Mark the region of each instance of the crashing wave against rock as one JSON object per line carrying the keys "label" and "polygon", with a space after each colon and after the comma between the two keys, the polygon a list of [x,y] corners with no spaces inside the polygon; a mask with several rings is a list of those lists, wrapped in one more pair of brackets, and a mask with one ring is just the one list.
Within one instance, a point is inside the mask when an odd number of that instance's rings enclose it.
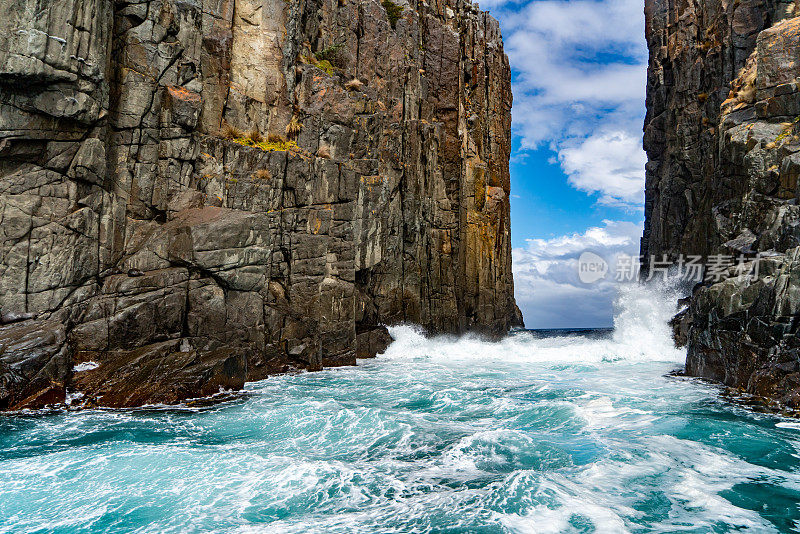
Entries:
{"label": "crashing wave against rock", "polygon": [[172,402],[231,389],[276,372],[351,364],[384,348],[389,338],[384,323],[415,322],[436,333],[475,330],[497,334],[522,321],[513,298],[509,227],[510,73],[497,22],[465,0],[393,2],[390,14],[382,1],[274,0],[198,1],[26,0],[0,5],[0,311],[10,324],[0,327],[0,409],[19,409],[63,401],[68,387],[92,405],[124,406]]}
{"label": "crashing wave against rock", "polygon": [[682,340],[688,344],[687,374],[710,378],[793,409],[800,409],[800,254],[800,209],[798,205],[800,166],[800,8],[799,2],[748,0],[726,3],[672,3],[650,0],[646,4],[647,36],[650,52],[644,146],[648,155],[646,191],[646,221],[641,253],[657,257],[690,254],[761,257],[756,279],[735,276],[732,268],[727,279],[696,291],[687,314],[679,321]]}

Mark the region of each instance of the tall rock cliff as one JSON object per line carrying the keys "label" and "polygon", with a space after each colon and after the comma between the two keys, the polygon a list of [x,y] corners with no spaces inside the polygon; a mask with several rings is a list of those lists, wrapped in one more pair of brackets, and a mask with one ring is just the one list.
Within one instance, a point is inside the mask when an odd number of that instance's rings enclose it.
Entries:
{"label": "tall rock cliff", "polygon": [[372,356],[388,342],[384,324],[414,322],[435,333],[475,329],[495,335],[522,321],[513,297],[509,227],[510,73],[497,22],[466,0],[11,0],[0,4],[0,314],[0,408],[15,409],[63,401],[69,389],[90,405],[122,406],[172,402],[234,388],[276,372],[355,363],[356,357]]}
{"label": "tall rock cliff", "polygon": [[647,152],[645,227],[641,254],[661,260],[663,254],[674,261],[681,254],[700,254],[718,267],[733,263],[716,284],[712,278],[695,291],[689,309],[681,319],[688,348],[687,374],[710,378],[793,409],[800,408],[800,208],[798,204],[800,165],[800,16],[798,1],[752,0],[689,2],[646,0],[646,32],[650,53],[644,145]]}

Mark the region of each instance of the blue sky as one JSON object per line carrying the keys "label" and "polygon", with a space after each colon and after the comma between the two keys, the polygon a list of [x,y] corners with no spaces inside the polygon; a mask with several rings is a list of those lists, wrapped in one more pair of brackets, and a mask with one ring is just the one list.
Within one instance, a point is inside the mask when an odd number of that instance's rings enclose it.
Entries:
{"label": "blue sky", "polygon": [[647,57],[642,0],[481,0],[480,5],[500,21],[513,75],[512,223],[516,296],[529,328],[594,327],[611,326],[616,288],[611,280],[586,286],[577,279],[576,265],[579,254],[588,249],[608,259],[620,254],[637,255],[643,219],[644,154],[641,147]]}

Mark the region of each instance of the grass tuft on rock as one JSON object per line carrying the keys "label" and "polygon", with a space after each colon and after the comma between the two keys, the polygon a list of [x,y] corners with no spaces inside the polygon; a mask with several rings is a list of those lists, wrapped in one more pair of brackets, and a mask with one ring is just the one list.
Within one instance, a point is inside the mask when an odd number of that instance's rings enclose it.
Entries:
{"label": "grass tuft on rock", "polygon": [[357,78],[353,78],[353,79],[345,83],[344,87],[349,91],[359,91],[363,88],[364,84],[359,80]]}
{"label": "grass tuft on rock", "polygon": [[401,18],[404,8],[400,6],[391,0],[382,0],[382,4],[387,13],[387,17],[393,29],[394,27],[395,29],[397,21]]}
{"label": "grass tuft on rock", "polygon": [[263,141],[263,137],[260,132],[256,127],[249,132],[247,136],[253,143],[257,144]]}
{"label": "grass tuft on rock", "polygon": [[794,131],[795,126],[800,122],[800,115],[791,122],[785,123],[782,124],[783,128],[782,132],[776,137],[775,142],[777,144],[781,143],[792,135]]}
{"label": "grass tuft on rock", "polygon": [[256,171],[255,172],[252,176],[254,180],[269,180],[271,177],[270,173],[268,169],[260,169]]}
{"label": "grass tuft on rock", "polygon": [[300,133],[302,129],[302,125],[297,118],[297,116],[293,115],[290,121],[287,125],[285,129],[286,135],[289,140],[296,140]]}
{"label": "grass tuft on rock", "polygon": [[342,44],[335,44],[313,54],[317,61],[328,61],[334,63],[337,58],[337,54],[340,49],[345,45]]}
{"label": "grass tuft on rock", "polygon": [[335,72],[335,67],[327,60],[322,60],[317,62],[315,66],[323,71],[330,76],[333,76]]}
{"label": "grass tuft on rock", "polygon": [[220,131],[220,136],[225,139],[232,140],[241,137],[245,137],[242,131],[232,126],[226,121],[223,120],[222,125]]}
{"label": "grass tuft on rock", "polygon": [[258,142],[253,141],[250,137],[240,137],[232,139],[232,141],[243,146],[258,148],[264,151],[287,151],[298,148],[296,142],[287,140],[281,136],[273,137],[271,134],[266,140],[262,140]]}

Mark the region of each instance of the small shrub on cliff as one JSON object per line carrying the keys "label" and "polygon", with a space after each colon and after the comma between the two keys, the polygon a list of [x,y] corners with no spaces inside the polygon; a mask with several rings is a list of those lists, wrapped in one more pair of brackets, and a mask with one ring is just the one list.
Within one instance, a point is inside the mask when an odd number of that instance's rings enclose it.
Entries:
{"label": "small shrub on cliff", "polygon": [[794,131],[795,127],[800,121],[800,115],[791,122],[785,123],[782,124],[783,128],[782,132],[775,138],[775,143],[781,143],[792,135]]}
{"label": "small shrub on cliff", "polygon": [[382,0],[382,4],[387,13],[387,17],[392,27],[395,28],[397,22],[401,17],[404,10],[403,8],[395,3],[391,0]]}
{"label": "small shrub on cliff", "polygon": [[257,128],[253,128],[248,134],[247,137],[255,144],[261,143],[263,141],[263,137],[260,132]]}
{"label": "small shrub on cliff", "polygon": [[755,100],[756,89],[755,85],[756,77],[756,70],[755,65],[747,65],[742,77],[742,84],[741,88],[736,95],[736,99],[741,102],[748,103],[753,103]]}
{"label": "small shrub on cliff", "polygon": [[345,88],[349,91],[360,91],[364,85],[361,81],[356,78],[353,79],[345,83]]}
{"label": "small shrub on cliff", "polygon": [[342,44],[335,44],[315,53],[314,54],[315,59],[319,61],[328,61],[335,64],[338,57],[338,53],[340,49],[345,45]]}
{"label": "small shrub on cliff", "polygon": [[225,121],[223,120],[220,132],[221,137],[231,140],[242,137],[244,136],[242,132]]}
{"label": "small shrub on cliff", "polygon": [[267,142],[271,143],[280,144],[286,144],[288,140],[284,137],[278,134],[272,133],[270,133],[267,138]]}
{"label": "small shrub on cliff", "polygon": [[269,180],[271,177],[270,173],[268,169],[258,169],[253,175],[253,179],[258,180]]}
{"label": "small shrub on cliff", "polygon": [[302,125],[294,114],[291,119],[287,125],[285,130],[287,138],[291,140],[296,140],[300,133],[302,129]]}
{"label": "small shrub on cliff", "polygon": [[323,71],[330,76],[333,76],[335,72],[335,67],[327,60],[322,60],[317,62],[315,66]]}
{"label": "small shrub on cliff", "polygon": [[306,54],[302,54],[300,58],[300,60],[304,63],[312,65],[315,65],[319,62],[313,54],[308,53]]}

